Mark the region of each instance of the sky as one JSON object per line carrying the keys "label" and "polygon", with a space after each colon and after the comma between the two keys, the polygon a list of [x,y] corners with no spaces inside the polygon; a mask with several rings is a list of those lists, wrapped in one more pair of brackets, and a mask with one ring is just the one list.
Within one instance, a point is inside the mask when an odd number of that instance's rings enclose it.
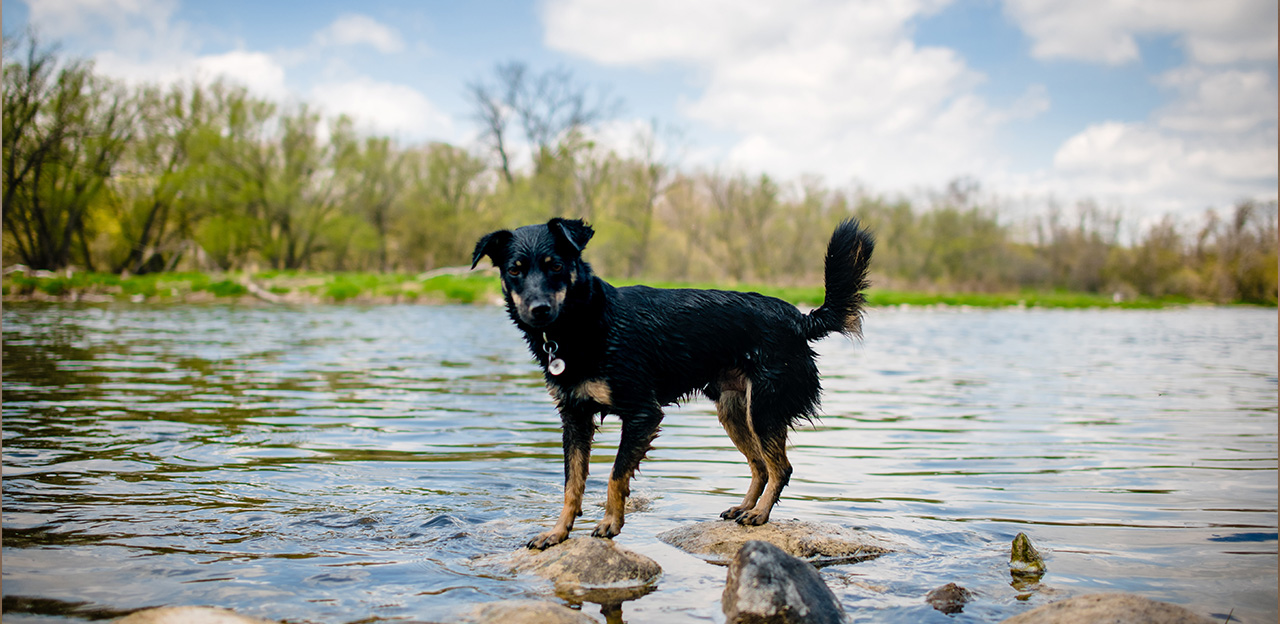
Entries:
{"label": "sky", "polygon": [[828,187],[907,195],[939,190],[958,177],[977,181],[985,192],[1014,204],[1041,206],[1090,200],[1127,216],[1150,220],[1165,214],[1189,217],[1245,199],[1274,200],[1277,196],[1277,2],[1273,0],[790,0],[546,0],[542,1],[336,0],[2,0],[5,36],[34,25],[42,41],[59,45],[62,54],[92,59],[98,71],[130,83],[167,83],[228,77],[263,97],[353,117],[364,131],[391,136],[404,145],[438,140],[481,149],[466,84],[491,79],[497,64],[519,60],[535,71],[568,68],[577,82],[622,103],[601,131],[601,140],[626,151],[643,128],[655,128],[663,159],[680,169],[766,174],[785,182],[816,175]]}

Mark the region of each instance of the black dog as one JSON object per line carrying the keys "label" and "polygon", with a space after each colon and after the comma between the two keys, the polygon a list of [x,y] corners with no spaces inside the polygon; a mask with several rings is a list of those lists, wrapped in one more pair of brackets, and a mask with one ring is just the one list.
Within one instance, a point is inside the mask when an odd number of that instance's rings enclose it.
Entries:
{"label": "black dog", "polygon": [[609,481],[604,515],[592,536],[613,537],[621,532],[630,479],[658,433],[663,407],[699,391],[715,401],[721,424],[748,461],[753,478],[743,501],[720,515],[746,525],[763,525],[793,472],[784,452],[788,431],[798,420],[816,416],[820,393],[819,376],[810,342],[833,332],[860,335],[868,266],[875,239],[852,220],[841,223],[832,236],[825,260],[826,299],[823,305],[806,315],[787,302],[758,294],[695,289],[658,289],[642,286],[616,288],[595,276],[580,254],[595,232],[581,220],[553,219],[545,224],[492,232],[477,241],[472,268],[486,255],[502,272],[502,286],[509,315],[522,332],[544,371],[547,385],[557,403],[562,420],[566,498],[557,524],[529,541],[530,548],[546,548],[566,539],[581,508],[597,414],[615,414],[622,419],[621,441]]}

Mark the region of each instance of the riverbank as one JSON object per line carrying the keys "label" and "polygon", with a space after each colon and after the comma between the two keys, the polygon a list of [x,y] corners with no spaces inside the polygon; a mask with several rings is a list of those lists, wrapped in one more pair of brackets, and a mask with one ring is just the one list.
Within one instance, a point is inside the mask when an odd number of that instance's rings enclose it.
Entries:
{"label": "riverbank", "polygon": [[[3,301],[49,301],[103,303],[121,302],[150,303],[262,302],[300,304],[337,303],[391,304],[396,303],[497,303],[502,299],[499,282],[492,272],[455,267],[419,274],[395,273],[313,273],[278,271],[250,273],[166,273],[130,276],[83,272],[72,273],[8,269],[3,279]],[[935,306],[1071,308],[1130,308],[1151,309],[1197,303],[1183,298],[1158,299],[1089,293],[1032,291],[999,293],[910,292],[871,288],[866,298],[871,306]],[[688,284],[665,282],[644,282],[657,287],[715,288],[758,292],[809,307],[820,305],[824,295],[822,286],[794,287],[760,285]],[[621,286],[640,282],[626,280],[611,282]]]}

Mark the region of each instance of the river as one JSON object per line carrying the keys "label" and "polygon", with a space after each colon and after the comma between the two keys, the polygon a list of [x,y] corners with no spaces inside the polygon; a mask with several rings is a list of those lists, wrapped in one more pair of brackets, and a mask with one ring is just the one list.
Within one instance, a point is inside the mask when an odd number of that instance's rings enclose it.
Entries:
{"label": "river", "polygon": [[[258,617],[320,623],[449,620],[476,603],[529,596],[557,600],[548,584],[493,563],[554,521],[563,495],[558,420],[535,365],[502,309],[484,306],[9,305],[3,311],[3,601],[5,622],[84,622],[160,605],[217,605]],[[880,308],[869,310],[862,342],[834,336],[817,343],[825,391],[822,418],[791,435],[794,476],[773,515],[863,528],[891,543],[897,552],[869,561],[821,570],[853,622],[994,622],[1064,596],[1123,590],[1249,624],[1277,621],[1277,310],[1196,307],[1159,311]],[[618,544],[658,560],[665,572],[655,591],[621,607],[626,622],[724,622],[718,603],[726,572],[658,541],[657,533],[716,515],[737,501],[749,480],[746,466],[718,425],[712,403],[702,399],[668,410],[661,434],[632,487],[647,503],[629,517]],[[597,437],[580,536],[596,524],[619,429],[617,419],[606,419]],[[1049,571],[1035,589],[1014,588],[1007,567],[1009,542],[1025,531],[1046,557]],[[946,616],[925,605],[923,594],[952,581],[978,594],[960,615]],[[602,620],[598,605],[582,610]]]}

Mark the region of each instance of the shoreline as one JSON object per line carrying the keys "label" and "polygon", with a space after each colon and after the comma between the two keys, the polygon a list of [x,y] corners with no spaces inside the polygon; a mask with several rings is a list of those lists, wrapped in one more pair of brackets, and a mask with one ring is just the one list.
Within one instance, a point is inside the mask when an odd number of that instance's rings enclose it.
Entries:
{"label": "shoreline", "polygon": [[[8,303],[33,302],[60,303],[206,304],[210,303],[310,305],[341,304],[385,305],[402,304],[502,304],[499,281],[491,271],[453,267],[420,274],[394,273],[312,273],[275,271],[252,273],[163,273],[124,277],[113,274],[78,272],[72,273],[8,269],[3,279],[3,302]],[[1080,309],[1158,309],[1202,305],[1272,307],[1241,303],[1222,304],[1178,298],[1157,299],[1092,293],[1027,291],[990,293],[902,291],[871,288],[867,293],[868,307],[931,307]],[[609,282],[621,286],[643,283],[664,288],[709,288],[755,292],[783,299],[803,308],[821,305],[824,294],[822,286],[797,287],[750,284],[733,285],[629,280]]]}

